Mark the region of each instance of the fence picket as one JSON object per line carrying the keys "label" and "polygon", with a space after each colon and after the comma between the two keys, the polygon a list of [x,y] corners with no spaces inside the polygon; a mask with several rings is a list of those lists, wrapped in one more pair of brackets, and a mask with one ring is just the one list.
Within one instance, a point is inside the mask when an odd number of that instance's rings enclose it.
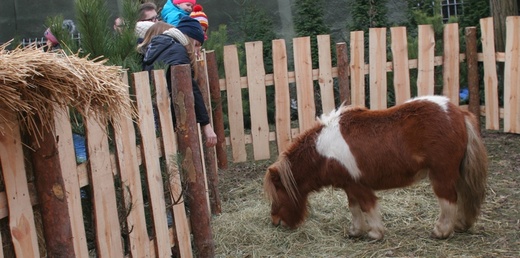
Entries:
{"label": "fence picket", "polygon": [[494,25],[493,20],[490,16],[489,18],[480,19],[481,30],[484,71],[484,79],[483,77],[485,92],[485,99],[486,107],[485,111],[486,125],[486,129],[493,130],[498,130],[499,126],[500,112],[498,100],[499,100],[498,93],[498,81],[494,37]]}
{"label": "fence picket", "polygon": [[369,77],[370,81],[370,108],[374,110],[387,108],[387,77],[386,66],[387,62],[386,28],[369,28],[369,67],[370,73]]}
{"label": "fence picket", "polygon": [[350,33],[350,37],[351,59],[350,64],[351,84],[351,99],[352,105],[357,106],[365,106],[365,77],[364,42],[364,31],[355,31]]}
{"label": "fence picket", "polygon": [[318,53],[319,59],[319,74],[318,81],[320,88],[320,92],[322,108],[322,113],[328,113],[336,108],[335,102],[334,93],[333,85],[334,87],[332,72],[332,59],[331,50],[330,35],[318,35],[317,38]]}
{"label": "fence picket", "polygon": [[515,17],[511,16],[506,18],[506,35],[508,35],[506,42],[505,56],[506,56],[505,64],[504,85],[504,132],[516,133],[520,133],[520,53],[520,16]]}
{"label": "fence picket", "polygon": [[0,125],[2,129],[0,133],[0,157],[5,188],[9,212],[9,225],[14,249],[17,257],[39,257],[39,252],[34,217],[32,208],[24,165],[24,158],[20,133],[20,128],[16,113],[11,111],[0,109],[0,117],[4,118],[7,123]]}
{"label": "fence picket", "polygon": [[[119,175],[122,181],[124,202],[127,213],[126,221],[129,232],[129,251],[133,257],[150,257],[150,243],[146,226],[146,222],[144,210],[144,203],[137,151],[135,145],[136,139],[133,119],[129,116],[122,116],[114,123],[119,125],[114,130],[114,136],[116,145],[117,161],[119,168]],[[125,72],[123,80],[128,84],[128,77]]]}
{"label": "fence picket", "polygon": [[116,196],[112,170],[109,152],[107,132],[105,126],[100,124],[95,114],[92,113],[84,119],[87,138],[87,146],[90,168],[89,173],[92,192],[94,211],[94,218],[96,237],[97,255],[100,257],[123,257],[120,226],[118,218]]}
{"label": "fence picket", "polygon": [[89,257],[83,217],[83,213],[81,203],[80,187],[78,178],[78,174],[71,126],[69,114],[69,110],[66,108],[59,108],[56,104],[55,109],[54,123],[55,125],[55,133],[58,138],[57,145],[61,169],[64,172],[62,176],[65,189],[70,219],[71,221],[71,228],[73,239],[71,240],[73,244],[76,257]]}
{"label": "fence picket", "polygon": [[168,224],[166,218],[166,209],[165,204],[163,183],[159,159],[159,155],[157,143],[154,117],[153,112],[149,82],[148,72],[133,73],[133,88],[136,95],[136,101],[139,118],[138,125],[141,135],[141,142],[143,161],[149,190],[152,221],[155,234],[155,253],[157,257],[167,257],[171,256],[171,251],[169,241]]}
{"label": "fence picket", "polygon": [[460,54],[458,23],[451,23],[445,25],[444,29],[443,40],[443,95],[449,98],[452,103],[459,106],[460,72],[459,66],[460,68],[459,52]]}
{"label": "fence picket", "polygon": [[298,117],[300,131],[304,131],[314,125],[316,114],[316,109],[314,99],[314,85],[312,77],[312,65],[311,48],[310,37],[301,37],[293,39],[295,75],[296,89],[297,95]]}
{"label": "fence picket", "polygon": [[245,148],[245,141],[244,124],[242,100],[241,84],[240,69],[238,59],[238,54],[237,47],[234,45],[224,46],[224,62],[226,81],[229,126],[230,134],[230,141],[232,149],[233,162],[243,162],[247,160],[247,154]]}
{"label": "fence picket", "polygon": [[393,78],[395,97],[395,104],[398,105],[403,103],[411,97],[410,80],[408,48],[407,36],[406,27],[393,27],[390,29],[391,33],[391,44],[392,58],[393,70],[394,78]]}
{"label": "fence picket", "polygon": [[418,66],[417,89],[417,96],[434,95],[434,87],[435,83],[434,78],[434,72],[435,38],[434,33],[432,25],[419,25],[418,28],[419,41],[418,44]]}
{"label": "fence picket", "polygon": [[267,117],[267,102],[266,97],[265,74],[263,55],[263,46],[262,41],[257,41],[255,42],[249,42],[245,43],[247,70],[247,75],[249,90],[249,94],[251,126],[251,132],[253,147],[254,160],[268,159],[270,158],[269,137],[269,127]]}
{"label": "fence picket", "polygon": [[276,137],[278,149],[278,153],[282,153],[287,148],[291,141],[291,113],[290,106],[291,100],[290,96],[287,64],[288,60],[285,43],[285,40],[282,39],[272,40],[273,56],[273,70],[274,76],[275,98],[275,115]]}

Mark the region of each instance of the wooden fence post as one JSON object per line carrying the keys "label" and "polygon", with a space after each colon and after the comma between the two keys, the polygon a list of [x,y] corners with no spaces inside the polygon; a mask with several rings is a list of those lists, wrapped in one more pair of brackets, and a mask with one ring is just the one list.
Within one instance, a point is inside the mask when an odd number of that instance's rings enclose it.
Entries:
{"label": "wooden fence post", "polygon": [[[73,238],[68,206],[67,199],[68,194],[64,184],[63,172],[61,168],[57,143],[59,139],[57,135],[56,138],[50,128],[45,128],[39,122],[41,135],[30,135],[34,151],[31,155],[35,179],[35,184],[39,201],[47,253],[49,257],[76,257],[72,240]],[[40,119],[35,117],[36,122]]]}
{"label": "wooden fence post", "polygon": [[469,111],[475,115],[478,121],[480,121],[480,102],[479,87],[478,64],[477,41],[477,34],[476,27],[466,27],[465,30],[466,56],[467,71],[467,75],[469,95]]}
{"label": "wooden fence post", "polygon": [[192,231],[194,238],[194,245],[197,253],[196,257],[213,257],[215,251],[210,222],[210,214],[206,196],[203,169],[199,143],[199,138],[197,134],[197,127],[194,109],[194,99],[191,78],[191,70],[189,65],[178,65],[171,67],[172,85],[172,93],[175,113],[177,124],[178,143],[181,156],[181,167],[186,179],[188,186],[187,202],[190,208],[190,216]]}
{"label": "wooden fence post", "polygon": [[350,94],[349,75],[349,65],[347,49],[347,44],[344,42],[336,44],[337,59],[338,77],[338,81],[340,98],[341,102],[345,102],[346,106],[351,104]]}
{"label": "wooden fence post", "polygon": [[208,81],[210,89],[210,93],[212,102],[212,108],[214,129],[217,136],[217,141],[216,150],[218,167],[221,169],[226,169],[228,165],[227,164],[226,142],[225,138],[224,119],[220,87],[218,69],[215,51],[207,51],[206,54],[206,59],[208,74]]}

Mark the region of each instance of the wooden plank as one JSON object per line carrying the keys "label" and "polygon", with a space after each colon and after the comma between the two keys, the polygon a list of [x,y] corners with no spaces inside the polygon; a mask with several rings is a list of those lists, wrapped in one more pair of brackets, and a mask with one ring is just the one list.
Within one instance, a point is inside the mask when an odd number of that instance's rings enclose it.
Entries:
{"label": "wooden plank", "polygon": [[276,138],[278,149],[278,153],[281,153],[286,150],[292,140],[291,135],[291,126],[290,103],[291,103],[288,78],[288,70],[287,65],[288,59],[286,49],[285,40],[281,39],[272,40],[273,56],[273,66],[275,94],[275,114]]}
{"label": "wooden plank", "polygon": [[249,88],[249,94],[251,126],[251,132],[253,143],[253,149],[254,159],[257,160],[270,159],[269,137],[269,128],[267,116],[267,102],[266,97],[265,74],[263,55],[263,46],[262,41],[258,41],[254,42],[245,42],[247,70],[247,76]]}
{"label": "wooden plank", "polygon": [[418,25],[418,33],[419,37],[418,44],[418,67],[417,90],[417,96],[434,95],[434,88],[435,84],[434,77],[434,60],[435,42],[434,33],[432,25]]}
{"label": "wooden plank", "polygon": [[406,27],[393,27],[390,29],[391,33],[391,41],[392,61],[394,78],[393,79],[395,95],[395,101],[396,105],[402,104],[407,100],[411,98],[410,77],[409,69],[407,36]]}
{"label": "wooden plank", "polygon": [[314,125],[316,117],[316,109],[314,99],[314,83],[312,77],[312,61],[310,37],[293,38],[294,61],[295,69],[295,78],[297,94],[298,115],[299,127],[302,132],[310,128]]}
{"label": "wooden plank", "polygon": [[364,49],[364,31],[355,31],[350,33],[350,39],[351,59],[350,64],[351,84],[351,98],[353,106],[365,106],[365,72]]}
{"label": "wooden plank", "polygon": [[102,257],[122,257],[123,253],[121,237],[121,231],[118,218],[116,196],[114,184],[114,180],[110,160],[108,142],[105,125],[100,124],[95,114],[91,113],[88,117],[84,118],[87,138],[87,146],[90,170],[90,183],[92,191],[94,211],[94,218],[96,237],[97,256]]}
{"label": "wooden plank", "polygon": [[[221,206],[220,195],[218,189],[218,168],[216,152],[217,146],[207,147],[203,142],[202,137],[203,135],[200,123],[198,127],[201,132],[198,133],[201,137],[201,143],[200,145],[202,150],[203,162],[206,180],[208,199],[208,203],[210,207],[211,214],[218,215],[221,213]],[[210,120],[212,128],[215,128],[215,122],[211,113],[213,109],[210,96],[209,75],[209,67],[207,67],[207,54],[205,50],[202,53],[203,60],[198,60],[195,67],[197,76],[196,81],[202,94],[203,98]]]}
{"label": "wooden plank", "polygon": [[162,174],[159,161],[159,153],[156,138],[155,123],[152,108],[151,96],[149,84],[148,72],[133,73],[133,88],[136,95],[136,101],[139,118],[138,125],[141,135],[142,144],[141,142],[143,160],[143,164],[145,168],[149,191],[150,203],[152,214],[152,218],[156,241],[155,251],[158,257],[167,257],[171,256],[171,251],[169,243],[168,226],[166,218],[166,210],[163,187]]}
{"label": "wooden plank", "polygon": [[370,109],[376,110],[381,109],[387,109],[387,83],[386,62],[387,64],[386,55],[387,57],[386,48],[386,28],[369,28],[369,61],[370,73],[369,77],[370,81]]}
{"label": "wooden plank", "polygon": [[233,161],[236,162],[243,162],[247,160],[247,154],[245,148],[244,124],[242,100],[242,94],[240,84],[240,71],[237,47],[234,45],[224,46],[224,62],[227,94],[228,110],[229,127]]}
{"label": "wooden plank", "polygon": [[[113,122],[118,125],[114,129],[114,136],[116,145],[117,163],[119,170],[119,174],[123,187],[124,204],[127,212],[126,223],[129,230],[129,241],[130,243],[129,250],[132,257],[149,257],[150,253],[150,243],[146,225],[145,210],[143,197],[143,193],[139,168],[139,163],[137,159],[136,139],[134,126],[134,122],[128,113],[128,116],[122,116],[117,120]],[[124,76],[124,80],[128,85],[128,76],[125,72]]]}
{"label": "wooden plank", "polygon": [[332,67],[331,48],[330,35],[318,35],[317,38],[318,45],[319,67],[319,74],[318,81],[320,88],[321,99],[322,107],[322,113],[328,113],[335,109],[334,88],[332,73]]}
{"label": "wooden plank", "polygon": [[482,50],[483,54],[484,74],[484,79],[483,77],[485,91],[486,119],[486,129],[491,130],[499,130],[499,113],[498,78],[496,66],[496,59],[494,37],[494,25],[493,20],[490,16],[489,18],[480,19]]}
{"label": "wooden plank", "polygon": [[443,95],[449,98],[452,103],[458,106],[459,105],[460,73],[460,64],[459,57],[460,47],[459,40],[458,23],[450,23],[445,25],[444,29],[443,38],[443,58],[444,56],[443,65]]}
{"label": "wooden plank", "polygon": [[0,124],[0,153],[0,157],[7,201],[9,209],[9,224],[11,236],[15,253],[17,257],[39,257],[39,251],[33,212],[27,182],[27,177],[25,171],[23,150],[19,124],[16,113],[4,109],[0,109],[0,117],[3,117],[5,122]]}
{"label": "wooden plank", "polygon": [[504,132],[516,133],[520,133],[520,53],[520,16],[510,16],[506,18],[506,36],[507,34],[505,53],[506,58],[504,70]]}
{"label": "wooden plank", "polygon": [[57,150],[58,148],[60,166],[64,172],[62,176],[65,189],[70,220],[71,220],[71,228],[73,239],[71,239],[76,257],[89,257],[86,237],[85,232],[81,202],[81,198],[76,161],[73,138],[68,109],[55,106],[55,114],[54,118],[55,132],[57,140]]}
{"label": "wooden plank", "polygon": [[169,180],[168,184],[171,195],[172,206],[172,210],[174,218],[176,243],[179,247],[180,257],[193,257],[193,253],[191,245],[190,232],[186,213],[181,179],[177,162],[178,162],[177,152],[178,153],[176,134],[174,130],[172,117],[171,102],[164,73],[162,70],[155,70],[153,75],[156,93],[157,104],[164,150],[164,156],[166,161],[166,165],[169,176]]}

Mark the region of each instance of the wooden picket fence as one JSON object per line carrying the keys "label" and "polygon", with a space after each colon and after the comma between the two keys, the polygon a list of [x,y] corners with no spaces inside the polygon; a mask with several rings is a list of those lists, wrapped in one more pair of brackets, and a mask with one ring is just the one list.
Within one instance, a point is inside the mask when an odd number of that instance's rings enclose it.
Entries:
{"label": "wooden picket fence", "polygon": [[[409,60],[406,29],[402,27],[390,28],[391,62],[387,50],[387,28],[374,28],[369,31],[369,58],[365,58],[364,33],[359,31],[350,33],[350,49],[347,55],[347,43],[336,43],[337,65],[333,66],[329,35],[318,35],[319,67],[312,68],[310,37],[293,38],[294,71],[289,71],[285,40],[272,40],[274,74],[265,74],[262,42],[245,42],[247,76],[241,76],[237,45],[224,46],[225,78],[218,78],[214,51],[206,52],[206,62],[201,62],[199,82],[208,100],[208,106],[213,112],[213,124],[220,141],[214,151],[204,149],[206,172],[227,166],[227,145],[233,162],[268,159],[278,154],[271,152],[270,145],[275,142],[279,152],[285,149],[295,135],[312,126],[317,115],[314,83],[318,82],[322,112],[329,112],[339,105],[338,99],[353,105],[366,105],[367,94],[371,109],[382,109],[388,106],[388,73],[393,72],[394,102],[398,105],[411,97],[410,69],[417,69],[417,96],[435,94],[435,67],[442,66],[443,79],[442,93],[459,105],[460,64],[464,62],[468,65],[471,98],[469,109],[485,116],[485,129],[500,130],[499,121],[503,118],[503,131],[520,134],[520,17],[507,17],[507,47],[504,53],[497,53],[494,48],[493,21],[490,17],[481,20],[482,52],[478,54],[475,47],[460,54],[458,24],[445,25],[443,40],[444,56],[434,56],[435,38],[430,25],[419,25],[417,60]],[[131,81],[139,117],[137,121],[127,118],[116,122],[121,127],[114,131],[115,150],[111,151],[105,125],[98,122],[93,114],[85,119],[88,162],[77,166],[75,158],[70,120],[68,110],[55,110],[55,134],[59,136],[58,151],[63,174],[65,195],[69,211],[75,257],[171,257],[173,246],[181,257],[193,257],[194,252],[190,238],[190,226],[183,202],[175,202],[182,197],[181,187],[183,180],[176,163],[177,144],[171,121],[164,71],[154,71],[152,75],[155,92],[151,93],[148,73],[144,72],[132,74]],[[0,133],[0,159],[4,190],[0,192],[0,225],[3,248],[0,257],[37,257],[45,255],[45,240],[38,238],[41,226],[37,218],[38,197],[35,192],[33,182],[28,181],[20,127],[15,113],[3,110],[0,116],[10,118],[8,130]],[[88,229],[83,218],[81,188],[90,188],[94,224]],[[266,87],[275,87],[276,123],[274,129],[268,126]],[[483,63],[485,104],[481,106],[478,102],[478,83],[474,80],[477,62]],[[504,83],[503,108],[499,107],[497,63],[504,62]],[[244,128],[243,89],[248,89],[251,123],[251,130]],[[123,202],[128,213],[123,220],[129,232],[123,232],[117,210],[118,202]],[[291,126],[291,99],[297,99],[298,126]],[[466,28],[466,45],[476,46],[476,28]],[[95,231],[95,251],[88,249],[86,231]],[[153,98],[156,102],[161,133],[157,138],[153,110]],[[215,183],[207,178],[208,195],[218,196]],[[149,207],[145,207],[141,175],[146,179]],[[114,181],[122,181],[123,200],[118,200]],[[227,110],[222,110],[221,92],[226,95]],[[225,133],[223,113],[228,116],[229,132]],[[207,202],[213,212],[220,207],[216,203]],[[168,225],[167,212],[173,214],[173,225]],[[167,181],[162,178],[165,169],[171,176]],[[247,156],[246,145],[251,145],[252,156]],[[365,92],[365,79],[368,75],[369,92]],[[171,195],[165,197],[165,186],[169,188]],[[152,219],[147,220],[144,210],[148,210]],[[140,138],[140,146],[135,146],[137,134]],[[294,87],[297,96],[292,96],[290,87]],[[161,158],[167,164],[161,169]],[[333,94],[336,86],[340,96]]]}

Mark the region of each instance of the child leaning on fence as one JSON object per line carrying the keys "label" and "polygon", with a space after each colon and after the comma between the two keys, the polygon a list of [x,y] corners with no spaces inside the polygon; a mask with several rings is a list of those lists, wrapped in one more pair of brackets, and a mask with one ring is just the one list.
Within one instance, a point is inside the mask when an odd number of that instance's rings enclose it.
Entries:
{"label": "child leaning on fence", "polygon": [[[202,94],[195,79],[194,67],[196,59],[196,51],[204,41],[204,34],[199,22],[189,17],[183,17],[176,28],[169,24],[162,22],[157,22],[148,29],[144,37],[143,41],[138,47],[138,52],[144,53],[143,66],[143,70],[150,71],[154,69],[154,65],[163,64],[168,65],[166,76],[168,87],[171,95],[171,74],[170,67],[173,65],[190,64],[192,69],[192,85],[197,123],[200,123],[206,139],[206,146],[211,147],[217,145],[217,137],[210,123],[208,112],[206,108]],[[175,125],[176,121],[173,109],[174,107],[172,102],[172,116]]]}

